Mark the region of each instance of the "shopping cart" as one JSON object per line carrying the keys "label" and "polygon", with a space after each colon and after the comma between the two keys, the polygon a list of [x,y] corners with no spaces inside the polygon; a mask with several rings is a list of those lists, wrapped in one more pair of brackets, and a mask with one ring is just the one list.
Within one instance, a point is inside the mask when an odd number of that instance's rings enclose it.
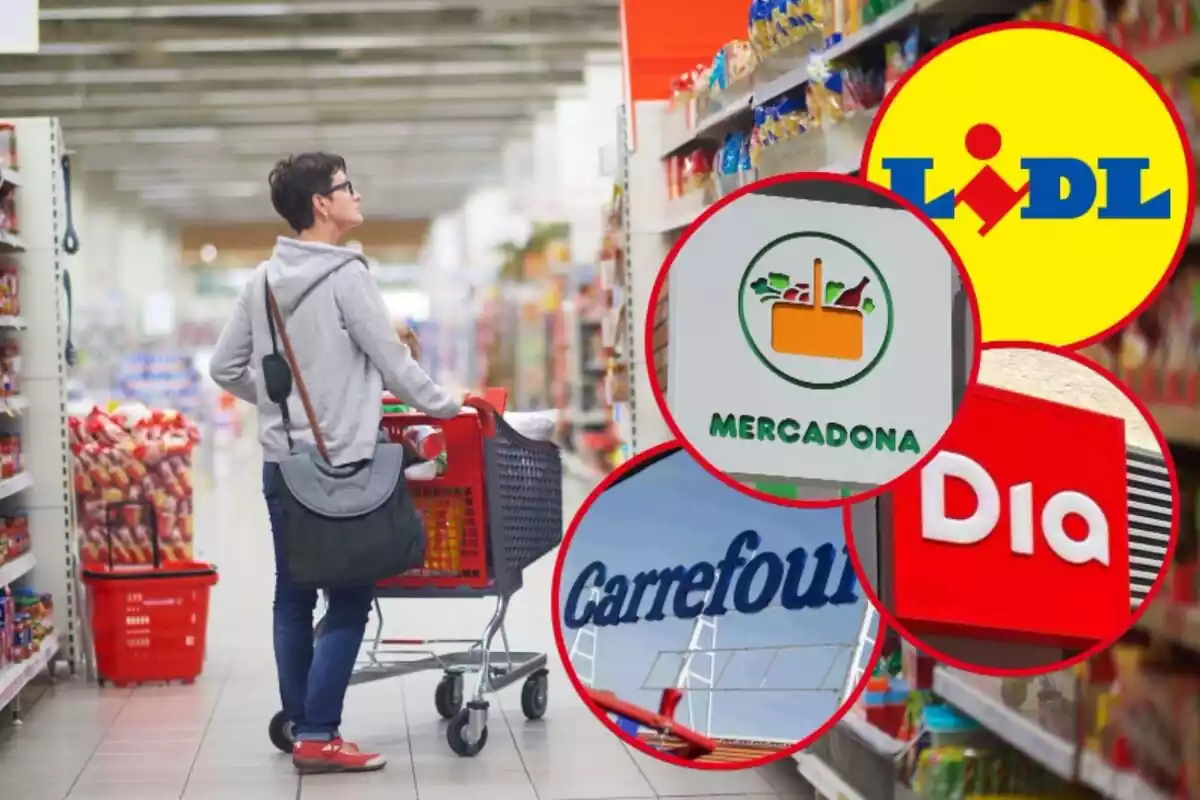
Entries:
{"label": "shopping cart", "polygon": [[675,712],[684,695],[680,689],[666,689],[662,692],[658,711],[654,712],[622,700],[609,690],[585,689],[589,700],[602,711],[606,713],[618,728],[632,738],[639,739],[655,749],[684,760],[696,760],[712,754],[717,750],[717,742],[675,721]]}
{"label": "shopping cart", "polygon": [[[397,442],[407,429],[420,425],[439,429],[448,456],[443,474],[428,481],[409,481],[409,487],[425,525],[427,539],[424,566],[381,582],[376,586],[375,630],[350,682],[354,685],[436,669],[444,674],[433,695],[436,709],[449,723],[445,734],[451,749],[460,756],[475,756],[486,746],[489,703],[484,696],[524,680],[521,696],[522,711],[529,720],[542,719],[547,709],[548,688],[547,653],[512,651],[505,628],[505,618],[511,597],[523,586],[522,571],[558,546],[563,535],[561,458],[556,444],[527,439],[506,423],[496,408],[503,409],[503,393],[489,391],[490,403],[472,398],[462,413],[450,420],[437,420],[418,413],[385,413],[382,424],[390,439]],[[396,598],[477,598],[496,597],[495,611],[479,637],[474,639],[434,639],[384,638],[381,600]],[[272,742],[283,752],[292,752],[290,724],[281,711],[272,719],[269,730]],[[464,704],[465,676],[476,675],[473,693]],[[503,650],[491,650],[498,633]]]}

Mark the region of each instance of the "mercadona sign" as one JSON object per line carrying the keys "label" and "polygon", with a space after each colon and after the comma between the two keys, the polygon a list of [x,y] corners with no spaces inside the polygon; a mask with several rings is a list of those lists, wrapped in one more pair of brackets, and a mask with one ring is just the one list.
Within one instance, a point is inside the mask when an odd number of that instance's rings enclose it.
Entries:
{"label": "mercadona sign", "polygon": [[[778,184],[741,196],[719,210],[687,240],[670,269],[668,408],[683,434],[714,467],[729,473],[867,485],[887,483],[919,461],[942,437],[953,416],[955,382],[965,381],[966,367],[953,346],[956,270],[940,239],[919,219],[874,191],[844,184],[806,181],[808,195],[785,196],[792,184]],[[812,184],[828,187],[831,200],[812,199]],[[856,197],[846,199],[844,189],[859,190]]]}

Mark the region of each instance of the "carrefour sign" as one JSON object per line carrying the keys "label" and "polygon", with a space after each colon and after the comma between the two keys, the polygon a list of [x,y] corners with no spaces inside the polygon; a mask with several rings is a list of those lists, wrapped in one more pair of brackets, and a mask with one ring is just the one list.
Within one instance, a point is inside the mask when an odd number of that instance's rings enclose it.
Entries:
{"label": "carrefour sign", "polygon": [[683,689],[678,721],[705,736],[794,743],[818,731],[842,705],[852,678],[872,654],[861,647],[868,607],[847,552],[841,509],[800,509],[756,501],[707,473],[686,451],[675,450],[607,488],[585,512],[560,551],[555,590],[556,626],[563,654],[581,684],[643,709],[658,709],[664,690]]}
{"label": "carrefour sign", "polygon": [[[762,545],[762,535],[751,529],[735,535],[719,562],[698,561],[689,566],[678,565],[642,571],[630,576],[615,574],[604,561],[594,560],[580,572],[568,594],[563,625],[573,631],[591,623],[599,627],[662,621],[669,615],[681,620],[691,620],[700,616],[723,617],[732,611],[744,615],[758,614],[776,603],[789,612],[858,603],[857,580],[844,546],[840,551],[830,541],[819,545],[811,552],[798,546],[783,556],[771,551],[757,552]],[[604,592],[600,600],[586,600],[586,592],[593,587]],[[836,586],[830,594],[830,578],[840,561]]]}

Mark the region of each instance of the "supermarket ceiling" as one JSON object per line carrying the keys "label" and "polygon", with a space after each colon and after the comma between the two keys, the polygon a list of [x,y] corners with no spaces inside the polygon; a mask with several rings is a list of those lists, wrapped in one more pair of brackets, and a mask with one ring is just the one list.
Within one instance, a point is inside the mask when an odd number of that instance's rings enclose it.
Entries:
{"label": "supermarket ceiling", "polygon": [[354,181],[374,215],[421,219],[455,207],[474,186],[500,175],[503,145],[529,131],[535,114],[552,106],[561,88],[580,84],[589,54],[613,54],[618,46],[618,0],[41,0],[41,52],[35,56],[0,56],[0,113],[7,117],[59,116],[78,171],[106,173],[119,191],[136,194],[143,204],[184,220],[246,220],[272,217],[264,177],[280,154],[320,148],[347,156]]}

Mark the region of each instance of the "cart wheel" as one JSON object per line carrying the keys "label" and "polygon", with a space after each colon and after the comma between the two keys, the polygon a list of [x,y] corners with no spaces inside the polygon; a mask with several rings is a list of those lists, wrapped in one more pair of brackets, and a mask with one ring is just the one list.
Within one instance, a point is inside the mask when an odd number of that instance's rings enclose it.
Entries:
{"label": "cart wheel", "polygon": [[449,720],[454,718],[463,709],[463,676],[458,673],[446,673],[436,687],[435,696],[435,705],[438,712],[443,718]]}
{"label": "cart wheel", "polygon": [[521,709],[528,720],[541,720],[546,712],[548,704],[548,676],[546,672],[538,672],[528,677],[523,685],[521,696]]}
{"label": "cart wheel", "polygon": [[469,721],[470,709],[464,708],[451,719],[447,729],[446,735],[449,746],[457,755],[465,757],[472,757],[478,754],[485,747],[488,737],[488,729],[486,724],[481,728],[479,739],[473,742],[468,741]]}
{"label": "cart wheel", "polygon": [[285,716],[284,712],[280,711],[273,716],[269,724],[268,732],[270,740],[275,747],[285,754],[291,754],[294,748],[293,725]]}

